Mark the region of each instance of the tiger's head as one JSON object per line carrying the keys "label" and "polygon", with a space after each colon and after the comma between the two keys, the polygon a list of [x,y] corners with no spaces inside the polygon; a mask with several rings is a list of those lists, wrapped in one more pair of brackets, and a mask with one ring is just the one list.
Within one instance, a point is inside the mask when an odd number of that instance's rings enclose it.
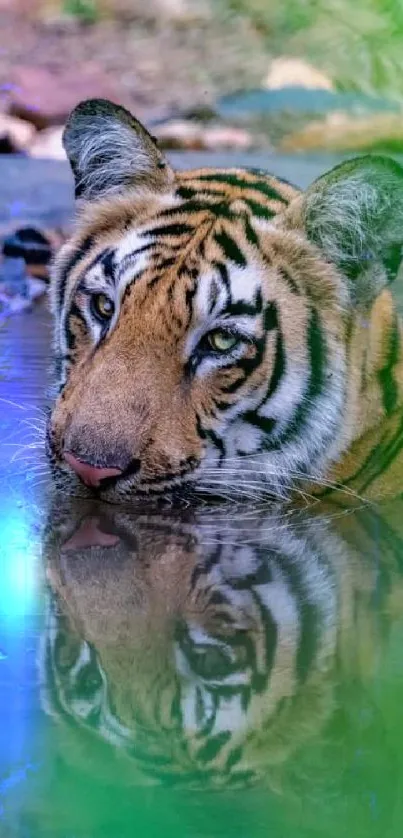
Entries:
{"label": "tiger's head", "polygon": [[262,490],[282,495],[302,477],[322,474],[380,414],[382,398],[378,348],[364,390],[359,384],[372,305],[382,289],[396,276],[400,263],[403,223],[403,169],[390,159],[370,156],[344,163],[314,183],[305,194],[262,171],[237,170],[174,172],[145,128],[123,109],[101,99],[79,104],[67,123],[63,140],[74,173],[79,209],[76,230],[55,260],[51,296],[54,317],[57,394],[48,425],[47,448],[54,473],[64,487],[115,502],[134,495],[192,490],[218,494],[249,494]]}

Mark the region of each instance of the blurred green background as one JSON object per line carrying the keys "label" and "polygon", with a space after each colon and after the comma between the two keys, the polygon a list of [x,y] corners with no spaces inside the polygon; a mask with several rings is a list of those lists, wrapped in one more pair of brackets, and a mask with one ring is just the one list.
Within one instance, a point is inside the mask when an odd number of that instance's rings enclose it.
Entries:
{"label": "blurred green background", "polygon": [[[2,47],[0,51],[0,111],[31,121],[39,131],[62,124],[69,110],[79,99],[99,95],[119,100],[150,126],[181,120],[181,125],[168,125],[154,132],[166,148],[219,150],[226,147],[245,151],[252,147],[267,147],[289,152],[326,150],[334,152],[375,150],[403,152],[403,80],[402,65],[403,0],[0,0]],[[39,143],[36,135],[34,156],[61,156],[60,142]],[[31,119],[30,110],[51,110],[41,119]],[[61,107],[49,106],[51,99],[57,100],[56,79]]]}
{"label": "blurred green background", "polygon": [[108,0],[62,0],[60,7],[64,13],[91,22],[110,16],[118,18],[132,15],[133,19],[161,14],[179,22],[201,19],[213,21],[220,28],[226,26],[229,20],[239,26],[240,37],[248,26],[257,33],[262,52],[267,51],[268,56],[283,55],[306,58],[327,74],[339,89],[381,93],[401,99],[403,95],[402,50],[403,24],[403,1],[397,0],[209,0],[168,0],[146,4],[141,0]]}

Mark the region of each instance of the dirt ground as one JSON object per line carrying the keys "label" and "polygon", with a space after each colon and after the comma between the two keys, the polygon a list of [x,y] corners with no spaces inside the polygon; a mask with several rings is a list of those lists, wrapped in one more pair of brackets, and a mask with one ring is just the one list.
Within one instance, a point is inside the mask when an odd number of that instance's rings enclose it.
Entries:
{"label": "dirt ground", "polygon": [[144,11],[150,5],[143,0],[141,13],[136,0],[124,12],[101,16],[92,24],[83,22],[78,15],[65,16],[32,0],[0,0],[0,92],[3,109],[20,83],[19,68],[32,69],[31,78],[39,67],[61,80],[70,79],[80,99],[80,69],[99,78],[101,95],[106,83],[141,118],[162,118],[190,108],[210,106],[218,95],[228,91],[260,85],[266,73],[270,58],[258,30],[242,16],[206,12],[200,13],[159,14],[150,6],[150,14]]}
{"label": "dirt ground", "polygon": [[[284,152],[403,151],[403,111],[400,100],[393,100],[385,110],[378,102],[369,105],[360,100],[353,109],[344,100],[321,111],[312,97],[302,109],[298,91],[292,103],[282,96],[287,87],[305,88],[315,92],[348,94],[348,90],[373,94],[383,84],[369,85],[363,72],[348,83],[340,75],[341,59],[327,73],[323,56],[315,63],[317,41],[329,44],[328,52],[333,53],[332,27],[328,20],[325,29],[317,31],[310,0],[301,0],[305,24],[298,13],[298,0],[97,0],[0,0],[0,153],[27,153],[37,157],[62,159],[61,129],[70,111],[80,100],[100,96],[124,104],[151,129],[163,148],[191,150],[251,149],[262,148]],[[251,110],[245,115],[238,95],[232,114],[214,106],[223,94],[264,88],[282,94],[275,109],[264,104],[256,120]],[[365,62],[365,28],[360,17],[359,27],[362,32],[351,49],[352,60]],[[335,25],[337,47],[345,41],[343,34]],[[293,31],[306,34],[300,44],[291,37]],[[9,116],[25,120],[25,125],[10,125]],[[339,21],[345,0],[335,0]],[[382,65],[387,53],[382,49],[378,57]],[[371,67],[376,50],[367,52]],[[327,0],[317,0],[324,13]],[[359,0],[361,12],[369,0]]]}

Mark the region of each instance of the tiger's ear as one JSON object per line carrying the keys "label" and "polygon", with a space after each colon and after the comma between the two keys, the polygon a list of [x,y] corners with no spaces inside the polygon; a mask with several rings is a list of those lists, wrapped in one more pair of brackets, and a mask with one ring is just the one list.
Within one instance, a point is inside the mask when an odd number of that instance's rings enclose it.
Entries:
{"label": "tiger's ear", "polygon": [[302,216],[305,231],[310,239],[319,246],[329,260],[337,265],[348,278],[352,300],[362,304],[368,302],[376,296],[383,287],[395,279],[402,261],[403,229],[403,168],[390,158],[370,155],[344,162],[314,182],[303,197]]}
{"label": "tiger's ear", "polygon": [[129,187],[145,186],[151,190],[160,192],[167,190],[173,178],[173,173],[148,131],[124,108],[102,99],[92,99],[81,103],[71,112],[63,134],[63,144],[74,175],[76,197],[88,200],[96,200],[111,194],[119,194]]}

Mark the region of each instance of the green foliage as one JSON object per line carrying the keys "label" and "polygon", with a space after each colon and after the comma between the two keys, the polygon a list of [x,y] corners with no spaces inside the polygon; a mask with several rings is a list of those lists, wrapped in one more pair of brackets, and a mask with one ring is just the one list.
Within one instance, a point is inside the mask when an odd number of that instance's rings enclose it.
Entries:
{"label": "green foliage", "polygon": [[380,93],[403,100],[402,48],[403,38],[403,0],[309,0],[222,0],[229,11],[249,19],[262,35],[272,54],[303,57],[325,71],[334,81],[339,89],[360,91],[368,93]]}
{"label": "green foliage", "polygon": [[99,16],[99,11],[97,7],[97,0],[64,0],[63,5],[63,12],[68,15],[75,17],[84,23],[92,23],[96,22]]}

